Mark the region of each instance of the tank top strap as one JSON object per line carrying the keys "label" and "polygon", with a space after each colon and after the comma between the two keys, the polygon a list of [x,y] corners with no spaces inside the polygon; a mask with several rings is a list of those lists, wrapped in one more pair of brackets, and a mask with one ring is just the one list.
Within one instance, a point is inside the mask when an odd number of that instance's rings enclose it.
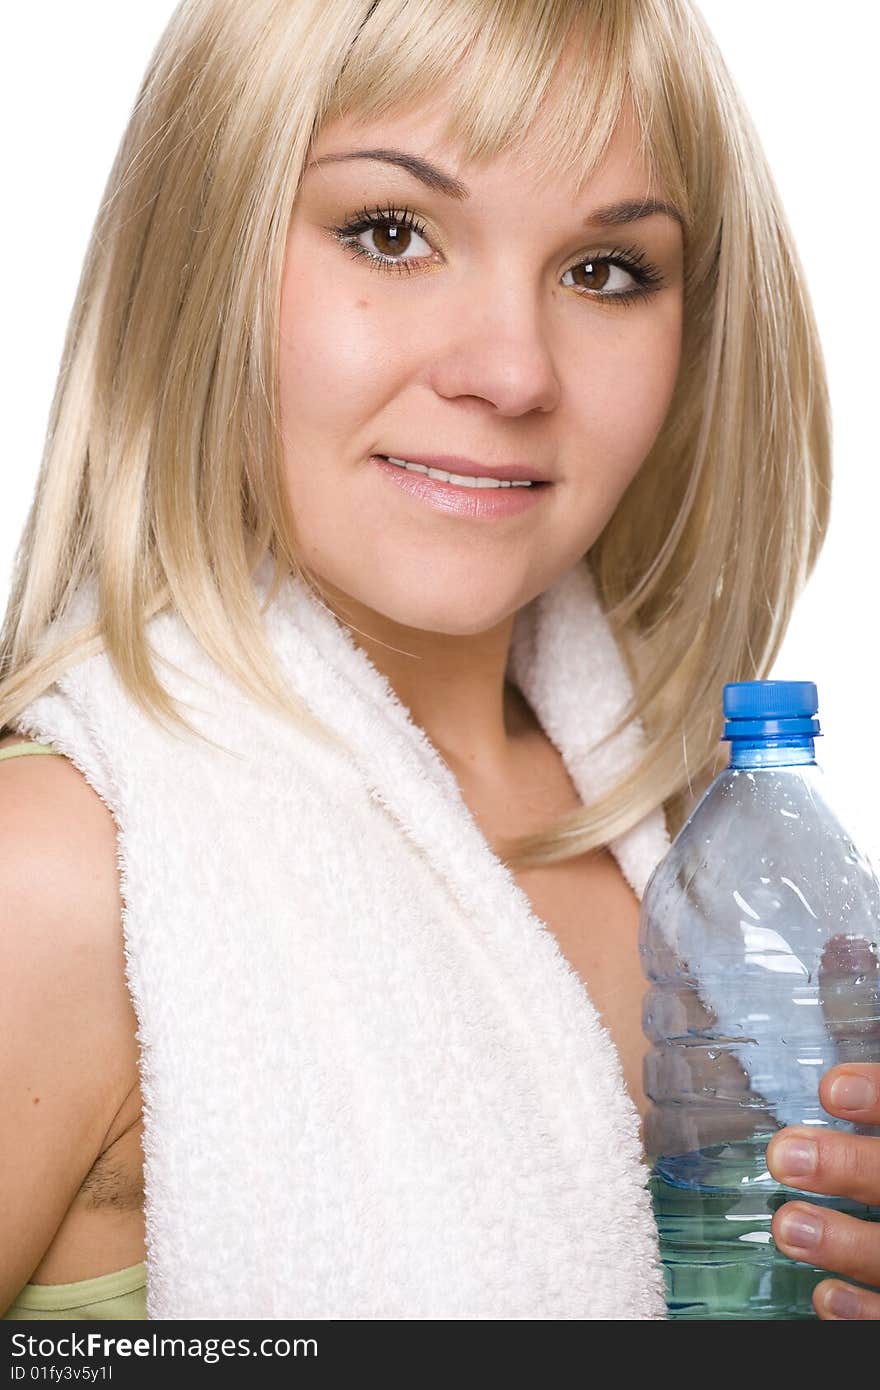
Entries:
{"label": "tank top strap", "polygon": [[23,740],[22,742],[10,745],[4,748],[0,748],[0,760],[33,754],[53,754],[61,756],[52,744],[28,740]]}

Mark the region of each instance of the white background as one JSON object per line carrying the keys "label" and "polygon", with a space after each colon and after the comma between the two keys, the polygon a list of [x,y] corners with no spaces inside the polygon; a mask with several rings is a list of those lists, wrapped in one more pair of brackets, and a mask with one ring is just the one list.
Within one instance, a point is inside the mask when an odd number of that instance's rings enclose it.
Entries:
{"label": "white background", "polygon": [[[835,471],[831,529],[817,569],[799,604],[772,676],[817,682],[824,737],[816,741],[817,755],[851,832],[880,873],[880,728],[871,678],[876,674],[874,597],[877,592],[878,557],[877,332],[880,304],[875,236],[878,222],[876,49],[864,27],[874,8],[860,0],[841,0],[831,9],[815,0],[701,0],[700,4],[756,124],[781,193],[807,276],[829,373],[834,425]],[[4,15],[5,72],[0,97],[5,206],[0,232],[5,294],[1,381],[8,442],[0,514],[0,604],[7,601],[12,560],[36,477],[65,327],[97,205],[148,58],[174,7],[168,0],[144,0],[125,6],[114,0],[51,1],[39,6],[13,6]]]}

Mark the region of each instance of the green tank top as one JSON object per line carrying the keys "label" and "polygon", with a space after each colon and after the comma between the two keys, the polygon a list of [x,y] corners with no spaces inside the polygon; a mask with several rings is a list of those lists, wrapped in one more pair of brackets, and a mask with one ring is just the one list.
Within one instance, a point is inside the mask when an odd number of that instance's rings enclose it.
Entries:
{"label": "green tank top", "polygon": [[[146,1319],[146,1265],[143,1261],[134,1265],[91,1278],[64,1284],[25,1284],[1,1320],[125,1320]],[[57,752],[50,744],[26,741],[0,749],[0,760],[28,754],[49,754]]]}

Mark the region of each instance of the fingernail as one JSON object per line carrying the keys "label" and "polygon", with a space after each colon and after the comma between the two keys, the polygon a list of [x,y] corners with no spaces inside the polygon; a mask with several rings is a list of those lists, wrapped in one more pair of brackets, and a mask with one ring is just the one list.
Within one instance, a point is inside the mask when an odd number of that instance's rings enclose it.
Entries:
{"label": "fingernail", "polygon": [[836,1078],[830,1089],[830,1100],[833,1105],[849,1110],[861,1110],[873,1106],[877,1100],[875,1088],[867,1078],[858,1075],[848,1074]]}
{"label": "fingernail", "polygon": [[861,1307],[860,1297],[850,1289],[835,1287],[830,1293],[827,1301],[830,1311],[840,1318],[859,1318]]}
{"label": "fingernail", "polygon": [[799,1248],[812,1248],[818,1244],[822,1235],[822,1228],[821,1223],[799,1211],[784,1215],[781,1219],[781,1235],[786,1244]]}
{"label": "fingernail", "polygon": [[774,1149],[774,1166],[787,1174],[794,1176],[806,1176],[815,1172],[818,1158],[816,1145],[806,1140],[784,1140]]}

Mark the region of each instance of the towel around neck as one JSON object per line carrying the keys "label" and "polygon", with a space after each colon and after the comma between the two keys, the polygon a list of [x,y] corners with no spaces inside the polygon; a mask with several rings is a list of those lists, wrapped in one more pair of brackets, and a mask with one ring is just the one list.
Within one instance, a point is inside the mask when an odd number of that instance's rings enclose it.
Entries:
{"label": "towel around neck", "polygon": [[[269,639],[291,686],[317,715],[345,735],[350,752],[329,748],[251,700],[214,664],[173,610],[150,619],[149,634],[167,688],[213,745],[158,727],[135,706],[103,653],[80,662],[17,717],[16,728],[65,752],[112,811],[116,822],[127,980],[137,1016],[143,1101],[149,1319],[664,1319],[664,1285],[635,1108],[625,1088],[619,1056],[582,982],[468,811],[452,772],[346,627],[301,583],[289,576],[264,616]],[[591,799],[637,753],[643,733],[636,725],[597,754],[590,750],[631,696],[631,684],[584,562],[517,614],[507,671],[559,751],[579,795]],[[609,846],[638,897],[670,842],[660,809]],[[86,588],[71,619],[88,617],[95,596]],[[264,596],[270,570],[264,560],[253,581]]]}

